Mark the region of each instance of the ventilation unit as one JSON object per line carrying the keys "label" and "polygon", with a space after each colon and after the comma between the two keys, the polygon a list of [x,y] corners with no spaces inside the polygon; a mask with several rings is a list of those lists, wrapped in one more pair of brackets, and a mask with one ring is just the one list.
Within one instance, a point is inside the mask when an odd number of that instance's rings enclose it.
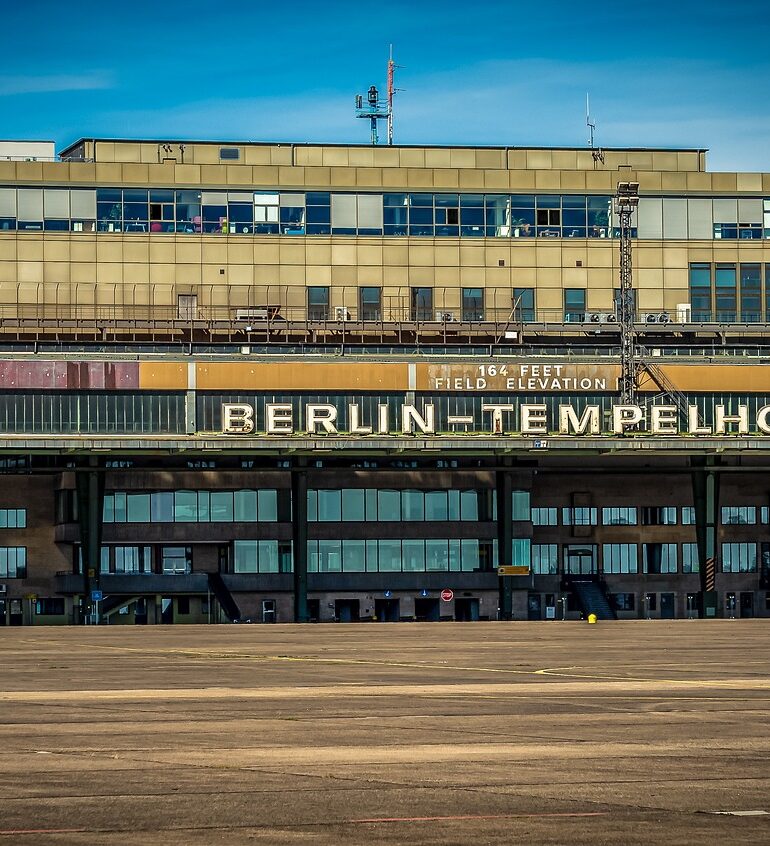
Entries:
{"label": "ventilation unit", "polygon": [[680,323],[690,323],[692,320],[692,311],[691,304],[687,303],[681,303],[676,306],[677,322]]}
{"label": "ventilation unit", "polygon": [[345,307],[338,306],[334,308],[334,319],[337,321],[348,321],[351,319],[351,315],[349,309]]}
{"label": "ventilation unit", "polygon": [[454,322],[455,318],[453,312],[447,311],[435,311],[435,320],[438,322]]}

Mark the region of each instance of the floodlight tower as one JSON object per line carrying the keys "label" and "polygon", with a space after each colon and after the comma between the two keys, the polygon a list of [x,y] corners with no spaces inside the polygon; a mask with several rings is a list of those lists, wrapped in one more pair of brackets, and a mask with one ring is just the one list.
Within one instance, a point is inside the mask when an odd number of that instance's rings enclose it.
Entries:
{"label": "floodlight tower", "polygon": [[631,246],[632,216],[639,203],[639,182],[618,182],[615,198],[615,211],[619,217],[620,239],[620,289],[617,307],[621,341],[621,371],[620,386],[621,404],[635,404],[637,384],[637,364],[635,330],[635,301],[632,283],[632,253]]}

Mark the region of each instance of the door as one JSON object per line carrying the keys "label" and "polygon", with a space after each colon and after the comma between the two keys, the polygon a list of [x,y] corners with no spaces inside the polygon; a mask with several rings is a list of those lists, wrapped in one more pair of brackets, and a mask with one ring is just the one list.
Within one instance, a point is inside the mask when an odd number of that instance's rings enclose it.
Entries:
{"label": "door", "polygon": [[541,595],[537,593],[531,593],[528,595],[527,612],[527,619],[531,621],[542,620]]}
{"label": "door", "polygon": [[320,616],[320,599],[308,599],[307,605],[308,607],[308,614],[310,622],[319,622]]}
{"label": "door", "polygon": [[198,316],[198,295],[188,294],[178,295],[178,309],[177,318],[180,320],[195,320]]}
{"label": "door", "polygon": [[660,593],[660,615],[661,619],[675,619],[675,593]]}
{"label": "door", "polygon": [[161,624],[174,624],[174,602],[172,598],[162,597],[161,602]]}
{"label": "door", "polygon": [[472,597],[455,598],[454,606],[455,614],[455,620],[462,622],[479,621],[480,609],[479,599]]}
{"label": "door", "polygon": [[741,592],[740,597],[740,618],[750,618],[754,617],[754,596],[753,592]]}
{"label": "door", "polygon": [[377,621],[384,622],[399,622],[400,618],[400,599],[390,598],[375,599],[375,614]]}
{"label": "door", "polygon": [[0,626],[5,626],[7,621],[6,620],[6,600],[0,600]]}
{"label": "door", "polygon": [[262,599],[262,623],[276,623],[276,601],[273,599]]}
{"label": "door", "polygon": [[595,545],[569,545],[565,547],[565,573],[572,575],[593,575],[597,573],[597,562],[596,549]]}
{"label": "door", "polygon": [[440,599],[436,598],[415,598],[415,617],[418,622],[439,622],[440,618]]}
{"label": "door", "polygon": [[11,599],[9,603],[10,608],[9,619],[9,624],[12,626],[19,626],[23,625],[23,617],[22,600],[18,599]]}
{"label": "door", "polygon": [[358,599],[339,599],[335,601],[335,617],[338,622],[345,623],[357,622],[360,618],[360,604]]}

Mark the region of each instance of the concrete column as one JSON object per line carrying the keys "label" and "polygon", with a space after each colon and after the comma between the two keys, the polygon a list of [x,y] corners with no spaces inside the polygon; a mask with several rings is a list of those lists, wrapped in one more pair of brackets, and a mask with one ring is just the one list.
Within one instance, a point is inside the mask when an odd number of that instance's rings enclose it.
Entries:
{"label": "concrete column", "polygon": [[293,562],[294,616],[295,622],[309,622],[307,595],[307,542],[308,538],[307,523],[307,492],[308,488],[306,463],[304,459],[297,459],[291,471]]}
{"label": "concrete column", "polygon": [[98,588],[100,583],[100,553],[103,523],[104,475],[99,466],[99,459],[95,456],[88,456],[85,464],[76,469],[76,488],[84,580],[84,607],[86,616],[92,612],[91,591]]}
{"label": "concrete column", "polygon": [[[498,562],[499,566],[508,566],[513,564],[512,556],[513,536],[512,509],[512,481],[510,473],[505,470],[497,470],[496,475],[497,508]],[[500,576],[498,580],[498,598],[500,618],[504,620],[513,620],[513,582],[511,576]]]}
{"label": "concrete column", "polygon": [[713,617],[717,615],[718,603],[716,588],[716,575],[718,560],[716,539],[719,513],[719,475],[714,469],[720,461],[716,456],[691,457],[693,497],[696,525],[696,534],[698,551],[700,583],[699,611],[700,617]]}

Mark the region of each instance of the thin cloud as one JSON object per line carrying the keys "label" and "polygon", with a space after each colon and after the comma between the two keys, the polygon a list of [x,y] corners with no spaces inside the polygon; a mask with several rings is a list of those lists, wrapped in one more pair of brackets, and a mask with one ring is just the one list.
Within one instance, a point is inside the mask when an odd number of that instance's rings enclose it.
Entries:
{"label": "thin cloud", "polygon": [[103,90],[113,87],[112,79],[106,74],[99,72],[81,74],[67,74],[32,76],[26,75],[0,76],[0,96],[7,96],[74,91]]}

